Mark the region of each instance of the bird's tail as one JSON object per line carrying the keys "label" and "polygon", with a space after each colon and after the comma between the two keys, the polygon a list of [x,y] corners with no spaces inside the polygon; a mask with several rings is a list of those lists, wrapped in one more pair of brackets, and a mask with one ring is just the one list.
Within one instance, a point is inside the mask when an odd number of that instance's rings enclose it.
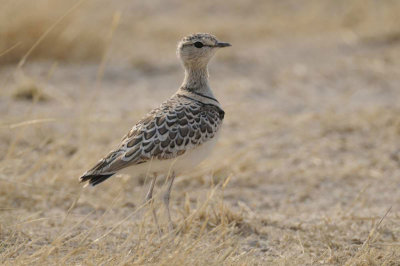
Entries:
{"label": "bird's tail", "polygon": [[80,177],[80,182],[84,182],[88,181],[90,185],[95,186],[101,183],[113,175],[114,175],[114,173],[108,174],[92,174],[88,173],[90,174],[84,174],[84,175]]}
{"label": "bird's tail", "polygon": [[118,162],[118,157],[121,153],[121,149],[116,149],[118,150],[111,151],[109,154],[99,161],[98,161],[96,165],[82,175],[79,179],[81,183],[84,182],[88,181],[90,185],[95,186],[101,183],[116,173],[119,169],[113,165],[113,163]]}

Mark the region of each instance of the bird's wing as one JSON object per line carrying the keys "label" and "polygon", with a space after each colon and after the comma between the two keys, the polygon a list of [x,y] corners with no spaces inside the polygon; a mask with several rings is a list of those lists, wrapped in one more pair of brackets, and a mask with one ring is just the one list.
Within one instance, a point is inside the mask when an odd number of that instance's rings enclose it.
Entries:
{"label": "bird's wing", "polygon": [[123,139],[118,148],[112,151],[97,163],[93,168],[88,171],[80,178],[81,182],[89,180],[90,183],[95,185],[103,181],[118,171],[126,167],[143,163],[153,159],[163,160],[175,158],[185,153],[186,151],[198,146],[212,138],[218,130],[222,122],[225,113],[217,106],[200,102],[183,95],[176,95],[151,112],[143,119],[136,124]]}

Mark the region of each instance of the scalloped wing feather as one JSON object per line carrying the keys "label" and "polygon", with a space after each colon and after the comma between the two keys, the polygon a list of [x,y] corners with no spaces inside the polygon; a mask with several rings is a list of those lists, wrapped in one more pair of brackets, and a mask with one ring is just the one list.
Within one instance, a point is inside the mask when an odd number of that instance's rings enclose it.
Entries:
{"label": "scalloped wing feather", "polygon": [[119,170],[134,165],[144,163],[152,159],[165,160],[175,158],[213,138],[220,127],[225,113],[217,106],[210,104],[205,104],[185,96],[178,94],[162,104],[159,108],[153,110],[135,125],[123,139],[121,144],[116,150],[112,151],[81,177],[81,181],[88,180],[90,176],[97,175],[103,176],[113,174]]}

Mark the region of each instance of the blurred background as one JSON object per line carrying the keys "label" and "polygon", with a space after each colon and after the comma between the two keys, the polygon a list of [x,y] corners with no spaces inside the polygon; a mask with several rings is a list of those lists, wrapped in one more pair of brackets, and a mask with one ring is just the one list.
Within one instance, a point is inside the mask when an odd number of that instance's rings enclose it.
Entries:
{"label": "blurred background", "polygon": [[[264,264],[395,265],[399,260],[400,186],[399,182],[400,150],[399,142],[400,126],[400,0],[299,0],[167,1],[85,0],[81,1],[41,0],[0,0],[0,262],[5,263],[98,263],[219,264]],[[95,189],[82,189],[77,177],[118,144],[120,139],[136,121],[175,92],[183,80],[183,70],[176,56],[176,44],[183,37],[194,32],[209,32],[234,46],[219,51],[210,64],[210,83],[226,114],[223,131],[213,156],[190,175],[179,177],[172,195],[174,220],[180,230],[174,247],[158,240],[150,213],[138,214],[148,182],[145,177],[135,179],[124,176],[113,178]],[[161,223],[165,222],[164,212],[159,212]]]}
{"label": "blurred background", "polygon": [[[173,57],[173,51],[177,40],[191,32],[211,32],[220,38],[228,38],[239,46],[234,50],[243,50],[261,46],[270,46],[273,40],[287,38],[291,40],[301,37],[309,37],[333,35],[339,40],[349,43],[368,37],[382,38],[388,41],[395,41],[397,36],[399,3],[395,0],[377,1],[363,1],[359,0],[343,1],[232,1],[228,4],[223,4],[212,1],[203,1],[195,3],[187,3],[180,1],[77,1],[73,2],[59,1],[11,1],[3,0],[1,15],[1,52],[12,49],[1,57],[2,64],[18,62],[21,58],[46,31],[55,26],[30,55],[31,60],[48,60],[62,62],[99,62],[110,45],[110,54],[114,62],[127,62],[134,65],[136,61],[156,61],[156,65]],[[112,25],[115,13],[120,14],[120,19]],[[111,41],[110,30],[114,33]],[[63,16],[62,20],[55,24]]]}

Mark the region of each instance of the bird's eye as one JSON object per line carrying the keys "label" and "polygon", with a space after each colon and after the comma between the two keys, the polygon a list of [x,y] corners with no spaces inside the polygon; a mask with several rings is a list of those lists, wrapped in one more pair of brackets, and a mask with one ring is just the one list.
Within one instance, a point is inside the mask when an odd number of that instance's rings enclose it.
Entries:
{"label": "bird's eye", "polygon": [[202,42],[195,42],[194,45],[196,48],[202,48],[204,46]]}

